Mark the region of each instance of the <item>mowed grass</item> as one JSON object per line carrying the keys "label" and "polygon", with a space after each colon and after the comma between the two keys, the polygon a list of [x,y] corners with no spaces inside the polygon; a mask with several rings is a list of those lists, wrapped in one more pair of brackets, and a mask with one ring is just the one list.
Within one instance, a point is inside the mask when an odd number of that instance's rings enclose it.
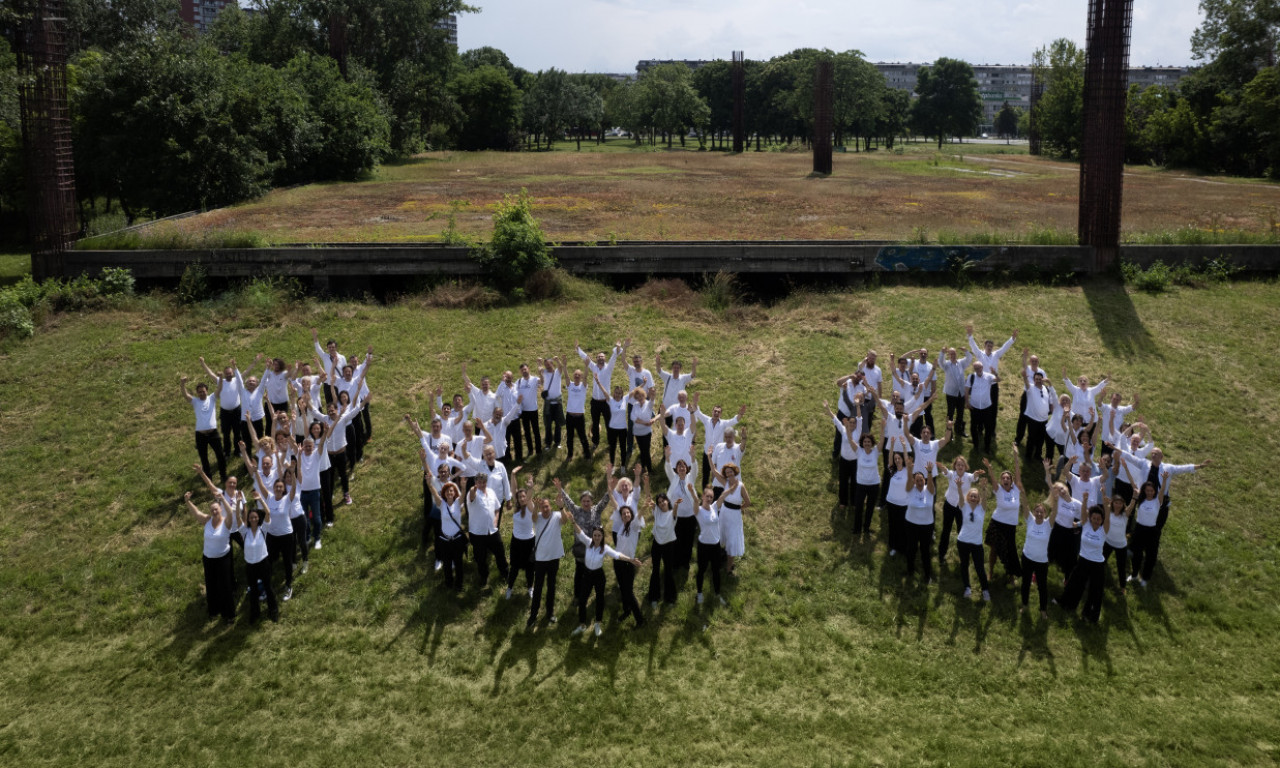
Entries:
{"label": "mowed grass", "polygon": [[[534,200],[534,212],[551,240],[916,240],[923,233],[955,242],[978,236],[1017,241],[1043,230],[1075,232],[1078,213],[1079,166],[1026,155],[1024,148],[999,144],[947,144],[941,153],[931,144],[909,144],[905,152],[836,153],[832,177],[810,179],[811,155],[805,151],[732,154],[636,146],[625,140],[612,140],[605,151],[586,143],[580,153],[568,142],[547,153],[434,153],[380,168],[369,181],[312,185],[273,192],[260,200],[185,219],[179,226],[197,233],[212,230],[254,231],[277,243],[320,242],[404,242],[437,240],[452,214],[459,232],[488,237],[495,204],[526,187]],[[1138,240],[1186,228],[1280,238],[1280,185],[1136,167],[1126,169],[1123,226],[1125,239]]]}
{"label": "mowed grass", "polygon": [[[263,313],[226,307],[180,311],[152,298],[129,310],[57,318],[29,341],[4,348],[0,380],[0,585],[0,761],[5,765],[578,765],[597,762],[624,765],[1271,765],[1280,747],[1280,656],[1276,650],[1280,495],[1273,480],[1280,373],[1280,287],[1273,282],[1249,282],[1147,297],[1103,282],[1078,288],[951,289],[900,287],[796,295],[777,304],[713,314],[690,301],[663,303],[597,290],[574,300],[474,312],[310,302]],[[748,403],[744,478],[755,500],[746,524],[748,552],[726,608],[695,609],[691,576],[676,606],[638,632],[618,620],[612,573],[604,638],[572,638],[571,561],[560,570],[559,628],[524,633],[528,599],[467,589],[460,600],[446,593],[420,550],[420,481],[415,442],[398,418],[407,411],[423,417],[431,388],[458,391],[463,360],[475,377],[581,344],[594,351],[628,335],[647,362],[697,356],[703,405]],[[832,430],[820,406],[861,353],[960,343],[965,321],[1001,341],[1015,327],[1052,372],[1113,376],[1123,393],[1142,392],[1142,412],[1172,462],[1215,460],[1216,466],[1173,483],[1173,511],[1153,585],[1122,598],[1109,588],[1100,627],[1089,627],[1053,608],[1050,622],[1019,618],[1011,591],[997,585],[991,605],[962,600],[954,557],[937,585],[922,590],[881,543],[856,542],[835,509],[835,478],[828,460]],[[278,623],[249,628],[244,604],[233,628],[205,621],[199,529],[180,504],[183,491],[194,490],[191,410],[177,395],[180,371],[199,379],[196,357],[309,356],[312,325],[350,351],[373,344],[373,441],[352,493]],[[561,453],[529,467],[543,493],[557,474],[575,490],[602,487],[602,459],[567,464]],[[1009,466],[1017,387],[1005,387],[996,468]],[[1035,498],[1044,488],[1030,467],[1024,477]]]}
{"label": "mowed grass", "polygon": [[31,273],[31,261],[29,253],[0,253],[0,287],[18,282],[26,275]]}

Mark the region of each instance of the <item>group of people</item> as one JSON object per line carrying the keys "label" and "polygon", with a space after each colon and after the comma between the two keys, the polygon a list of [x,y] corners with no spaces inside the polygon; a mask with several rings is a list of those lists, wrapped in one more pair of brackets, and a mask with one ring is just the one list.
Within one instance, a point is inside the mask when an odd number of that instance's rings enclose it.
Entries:
{"label": "group of people", "polygon": [[[335,525],[334,498],[340,485],[343,504],[353,504],[349,483],[372,433],[366,375],[374,358],[370,347],[362,359],[345,357],[332,339],[322,348],[317,331],[313,328],[314,360],[287,364],[281,357],[268,361],[261,376],[245,375],[232,358],[219,376],[200,357],[200,364],[215,383],[197,382],[191,393],[188,376],[180,376],[182,396],[195,411],[195,443],[201,462],[192,466],[212,496],[206,507],[195,504],[189,491],[184,497],[188,510],[203,525],[205,589],[209,617],[233,622],[239,595],[233,557],[233,543],[242,549],[250,622],[257,623],[264,602],[271,620],[279,620],[279,607],[272,574],[279,563],[283,588],[280,601],[292,600],[295,573],[307,574],[311,551],[322,549],[323,531]],[[236,474],[228,472],[229,460],[238,453],[247,476],[248,498]],[[221,486],[213,481],[212,451]],[[264,356],[255,357],[255,370]]]}
{"label": "group of people", "polygon": [[[835,429],[832,457],[838,464],[838,506],[849,514],[853,534],[868,537],[876,508],[886,511],[889,556],[904,555],[907,573],[912,576],[919,556],[925,583],[933,583],[932,544],[937,540],[939,564],[945,565],[954,529],[965,598],[972,598],[971,562],[983,600],[989,601],[998,560],[1011,587],[1021,586],[1021,611],[1028,609],[1032,583],[1036,584],[1041,617],[1046,618],[1049,601],[1073,613],[1083,600],[1082,618],[1095,624],[1101,616],[1106,560],[1115,557],[1119,591],[1135,581],[1144,589],[1152,577],[1169,508],[1170,480],[1211,463],[1169,465],[1134,410],[1139,400],[1135,391],[1128,404],[1107,375],[1094,384],[1085,375],[1072,380],[1062,368],[1063,391],[1059,394],[1037,356],[1023,348],[1017,370],[1002,362],[1017,340],[1017,331],[999,348],[990,338],[980,345],[968,325],[966,352],[943,347],[935,360],[923,347],[890,359],[888,374],[878,365],[876,352],[871,350],[852,373],[837,378],[838,411],[823,403]],[[1015,381],[1021,389],[1011,469],[996,474],[986,456],[996,444],[1000,384]],[[1022,459],[1043,467],[1048,498],[1033,505],[1023,486]],[[964,455],[956,456],[948,469],[939,458],[943,448],[967,438],[985,466],[970,467]],[[941,437],[936,437],[932,408],[939,393],[946,395],[946,419]],[[1063,574],[1063,594],[1051,600],[1048,568],[1051,563]],[[938,481],[945,480],[940,537],[935,533]],[[1022,549],[1018,552],[1018,525],[1025,525]],[[877,437],[874,424],[878,413],[882,424]],[[964,433],[966,414],[973,432]]]}
{"label": "group of people", "polygon": [[[616,342],[609,353],[575,350],[582,363],[569,371],[570,355],[548,356],[503,372],[496,387],[488,375],[474,383],[463,363],[460,376],[465,390],[445,402],[442,388],[436,388],[431,423],[426,431],[410,413],[403,417],[418,439],[423,473],[423,548],[434,546],[435,567],[450,590],[464,589],[463,561],[469,549],[480,588],[488,588],[493,560],[506,599],[511,599],[521,571],[530,603],[527,629],[534,630],[540,621],[555,624],[556,583],[568,533],[575,564],[573,588],[579,618],[573,635],[588,630],[588,604],[594,594],[594,635],[603,633],[605,560],[611,560],[624,614],[639,628],[648,621],[634,590],[640,567],[650,568],[646,598],[651,612],[677,601],[677,573],[696,565],[697,604],[703,604],[706,577],[721,603],[722,570],[734,576],[737,560],[745,554],[743,515],[752,502],[741,476],[744,405],[729,419],[718,404],[705,414],[688,386],[698,367],[695,357],[687,374],[678,359],[665,370],[660,355],[655,357],[656,378],[626,341]],[[567,478],[553,477],[553,488],[536,491],[531,476],[522,484],[518,478],[526,462],[566,450],[566,468],[577,454],[588,461],[601,447],[601,422],[608,456],[605,487],[599,501],[590,486],[571,495]],[[663,438],[657,457],[667,478],[666,492],[653,489],[654,432]],[[509,516],[510,536],[504,549],[501,530]]]}

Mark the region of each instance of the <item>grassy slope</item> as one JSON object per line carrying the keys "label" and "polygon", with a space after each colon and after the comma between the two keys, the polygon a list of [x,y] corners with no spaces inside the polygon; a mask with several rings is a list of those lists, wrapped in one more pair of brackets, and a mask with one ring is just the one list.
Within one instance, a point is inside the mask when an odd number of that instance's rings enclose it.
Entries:
{"label": "grassy slope", "polygon": [[[1155,298],[1110,288],[970,290],[902,288],[802,297],[730,318],[615,296],[483,312],[311,304],[272,316],[144,309],[64,318],[0,360],[0,485],[8,502],[0,520],[0,688],[0,759],[7,765],[214,765],[238,758],[255,765],[398,764],[569,764],[590,750],[612,763],[763,764],[1267,765],[1277,757],[1280,709],[1277,693],[1277,493],[1265,466],[1276,450],[1280,286],[1245,283]],[[525,598],[507,603],[469,588],[460,602],[443,595],[417,547],[420,510],[412,439],[394,420],[407,409],[422,414],[429,386],[457,387],[459,361],[481,373],[581,342],[595,349],[629,333],[643,354],[698,355],[704,399],[750,405],[745,478],[757,503],[747,527],[748,553],[728,609],[713,610],[705,634],[686,585],[676,610],[637,634],[608,618],[602,641],[568,639],[570,564],[561,570],[560,629],[524,635]],[[1174,513],[1153,590],[1122,600],[1109,591],[1099,629],[1054,614],[1049,623],[1021,621],[1003,587],[989,607],[958,600],[959,574],[948,568],[939,585],[921,593],[880,547],[854,542],[833,514],[834,480],[825,457],[831,430],[819,412],[835,375],[870,344],[882,351],[957,341],[970,318],[994,335],[1015,327],[1051,368],[1115,376],[1126,392],[1140,386],[1146,416],[1174,462],[1215,458],[1220,466],[1176,483]],[[175,393],[177,372],[197,373],[196,355],[306,353],[309,327],[376,349],[373,456],[354,481],[353,496],[278,625],[224,629],[204,621],[198,529],[179,506],[191,483],[190,413]],[[540,488],[553,470],[580,483],[588,468],[555,458],[537,468]],[[1012,408],[1004,407],[1000,439],[1012,439]]]}

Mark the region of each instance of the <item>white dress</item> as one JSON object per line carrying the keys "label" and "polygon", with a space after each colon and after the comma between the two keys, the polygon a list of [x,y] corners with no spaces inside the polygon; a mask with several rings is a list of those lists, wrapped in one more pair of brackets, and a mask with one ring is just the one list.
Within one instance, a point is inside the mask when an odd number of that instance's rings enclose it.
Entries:
{"label": "white dress", "polygon": [[741,507],[743,485],[739,482],[732,491],[725,491],[717,502],[720,508],[720,519],[721,542],[728,556],[737,557],[743,557],[745,550],[745,542],[742,513],[741,509],[733,509],[729,505]]}

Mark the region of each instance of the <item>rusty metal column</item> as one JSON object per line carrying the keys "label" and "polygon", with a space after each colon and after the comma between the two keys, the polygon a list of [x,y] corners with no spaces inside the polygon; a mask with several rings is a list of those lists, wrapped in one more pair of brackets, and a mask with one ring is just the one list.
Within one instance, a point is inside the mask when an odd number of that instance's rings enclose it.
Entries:
{"label": "rusty metal column", "polygon": [[1084,93],[1083,97],[1084,129],[1081,163],[1078,233],[1081,244],[1094,246],[1096,256],[1095,268],[1100,272],[1109,269],[1118,258],[1122,209],[1123,172],[1125,140],[1125,113],[1132,7],[1132,0],[1091,0],[1089,6]]}
{"label": "rusty metal column", "polygon": [[832,61],[821,61],[816,64],[814,93],[815,95],[813,149],[813,172],[827,175],[831,175],[833,167],[832,148],[834,86],[833,65]]}

